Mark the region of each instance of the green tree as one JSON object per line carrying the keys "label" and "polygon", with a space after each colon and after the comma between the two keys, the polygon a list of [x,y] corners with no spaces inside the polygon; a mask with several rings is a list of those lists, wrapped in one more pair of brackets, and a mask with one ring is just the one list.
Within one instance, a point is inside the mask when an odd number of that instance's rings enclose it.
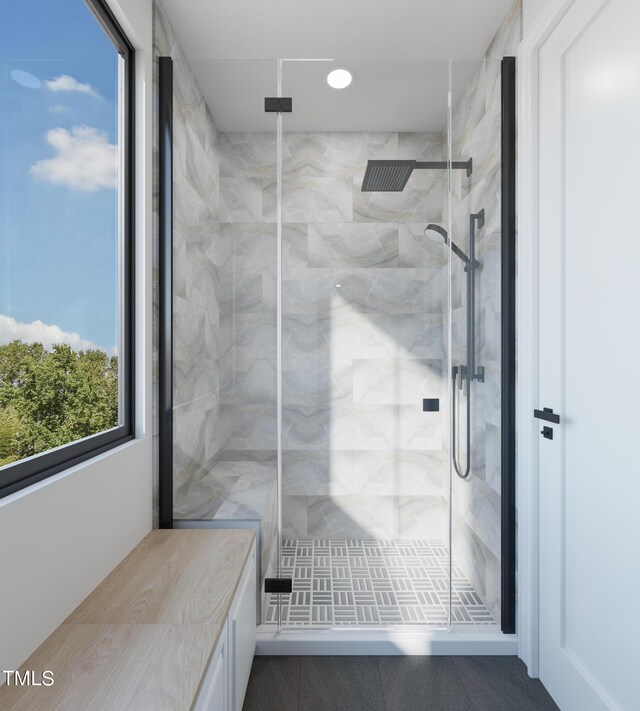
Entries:
{"label": "green tree", "polygon": [[19,341],[0,346],[0,465],[31,456],[111,428],[118,424],[118,357],[108,355],[100,350],[75,351],[65,344],[54,345],[50,352],[39,343],[27,344]]}
{"label": "green tree", "polygon": [[18,418],[12,410],[8,408],[0,410],[0,467],[15,460],[16,438],[20,423]]}

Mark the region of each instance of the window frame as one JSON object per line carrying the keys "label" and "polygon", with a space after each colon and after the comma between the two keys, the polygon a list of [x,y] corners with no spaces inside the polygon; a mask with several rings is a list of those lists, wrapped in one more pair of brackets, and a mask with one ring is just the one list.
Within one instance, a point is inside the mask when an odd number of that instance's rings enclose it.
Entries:
{"label": "window frame", "polygon": [[123,158],[122,181],[120,185],[122,205],[122,234],[118,237],[121,250],[122,271],[121,276],[122,289],[120,294],[121,314],[122,351],[119,355],[120,400],[122,424],[116,427],[9,464],[0,469],[0,499],[134,439],[135,435],[135,341],[134,308],[135,283],[134,279],[135,237],[135,50],[104,0],[83,0],[109,38],[123,61],[122,75],[124,84],[121,93],[123,99],[122,118],[124,148],[122,152]]}

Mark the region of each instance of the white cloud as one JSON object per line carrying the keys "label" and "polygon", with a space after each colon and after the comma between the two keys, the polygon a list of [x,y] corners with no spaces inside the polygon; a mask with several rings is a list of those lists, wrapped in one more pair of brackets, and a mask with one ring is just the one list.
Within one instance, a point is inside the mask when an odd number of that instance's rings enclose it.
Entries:
{"label": "white cloud", "polygon": [[53,79],[46,81],[46,85],[49,90],[56,92],[74,92],[88,94],[95,97],[100,95],[94,90],[90,84],[80,82],[70,75],[63,74]]}
{"label": "white cloud", "polygon": [[55,324],[49,325],[37,320],[30,323],[19,322],[10,317],[0,314],[0,343],[5,344],[16,340],[20,340],[27,343],[39,342],[46,348],[50,350],[54,344],[66,343],[74,350],[99,349],[97,345],[91,341],[82,339],[78,333],[65,331]]}
{"label": "white cloud", "polygon": [[30,169],[31,174],[40,179],[59,185],[65,185],[81,191],[91,192],[104,188],[115,188],[117,177],[117,146],[109,143],[106,134],[88,126],[75,126],[70,131],[59,127],[46,132],[47,142],[58,152],[56,157],[38,161]]}
{"label": "white cloud", "polygon": [[51,113],[56,114],[70,113],[72,109],[69,107],[62,104],[57,104],[49,108]]}

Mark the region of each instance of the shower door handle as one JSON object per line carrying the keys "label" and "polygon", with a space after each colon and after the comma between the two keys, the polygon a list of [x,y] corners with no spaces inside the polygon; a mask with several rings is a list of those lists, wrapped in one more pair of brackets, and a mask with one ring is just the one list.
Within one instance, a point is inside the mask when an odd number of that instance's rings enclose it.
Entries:
{"label": "shower door handle", "polygon": [[543,408],[543,410],[534,409],[534,417],[539,419],[553,423],[558,424],[560,423],[560,419],[559,415],[553,413],[553,409],[549,408]]}

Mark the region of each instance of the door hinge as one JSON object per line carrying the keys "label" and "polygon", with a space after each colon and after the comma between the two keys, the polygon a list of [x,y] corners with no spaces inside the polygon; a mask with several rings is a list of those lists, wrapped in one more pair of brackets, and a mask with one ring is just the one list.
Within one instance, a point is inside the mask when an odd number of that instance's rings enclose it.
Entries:
{"label": "door hinge", "polygon": [[292,97],[265,97],[265,112],[292,112]]}
{"label": "door hinge", "polygon": [[292,594],[292,579],[282,578],[265,578],[265,593],[282,594]]}

